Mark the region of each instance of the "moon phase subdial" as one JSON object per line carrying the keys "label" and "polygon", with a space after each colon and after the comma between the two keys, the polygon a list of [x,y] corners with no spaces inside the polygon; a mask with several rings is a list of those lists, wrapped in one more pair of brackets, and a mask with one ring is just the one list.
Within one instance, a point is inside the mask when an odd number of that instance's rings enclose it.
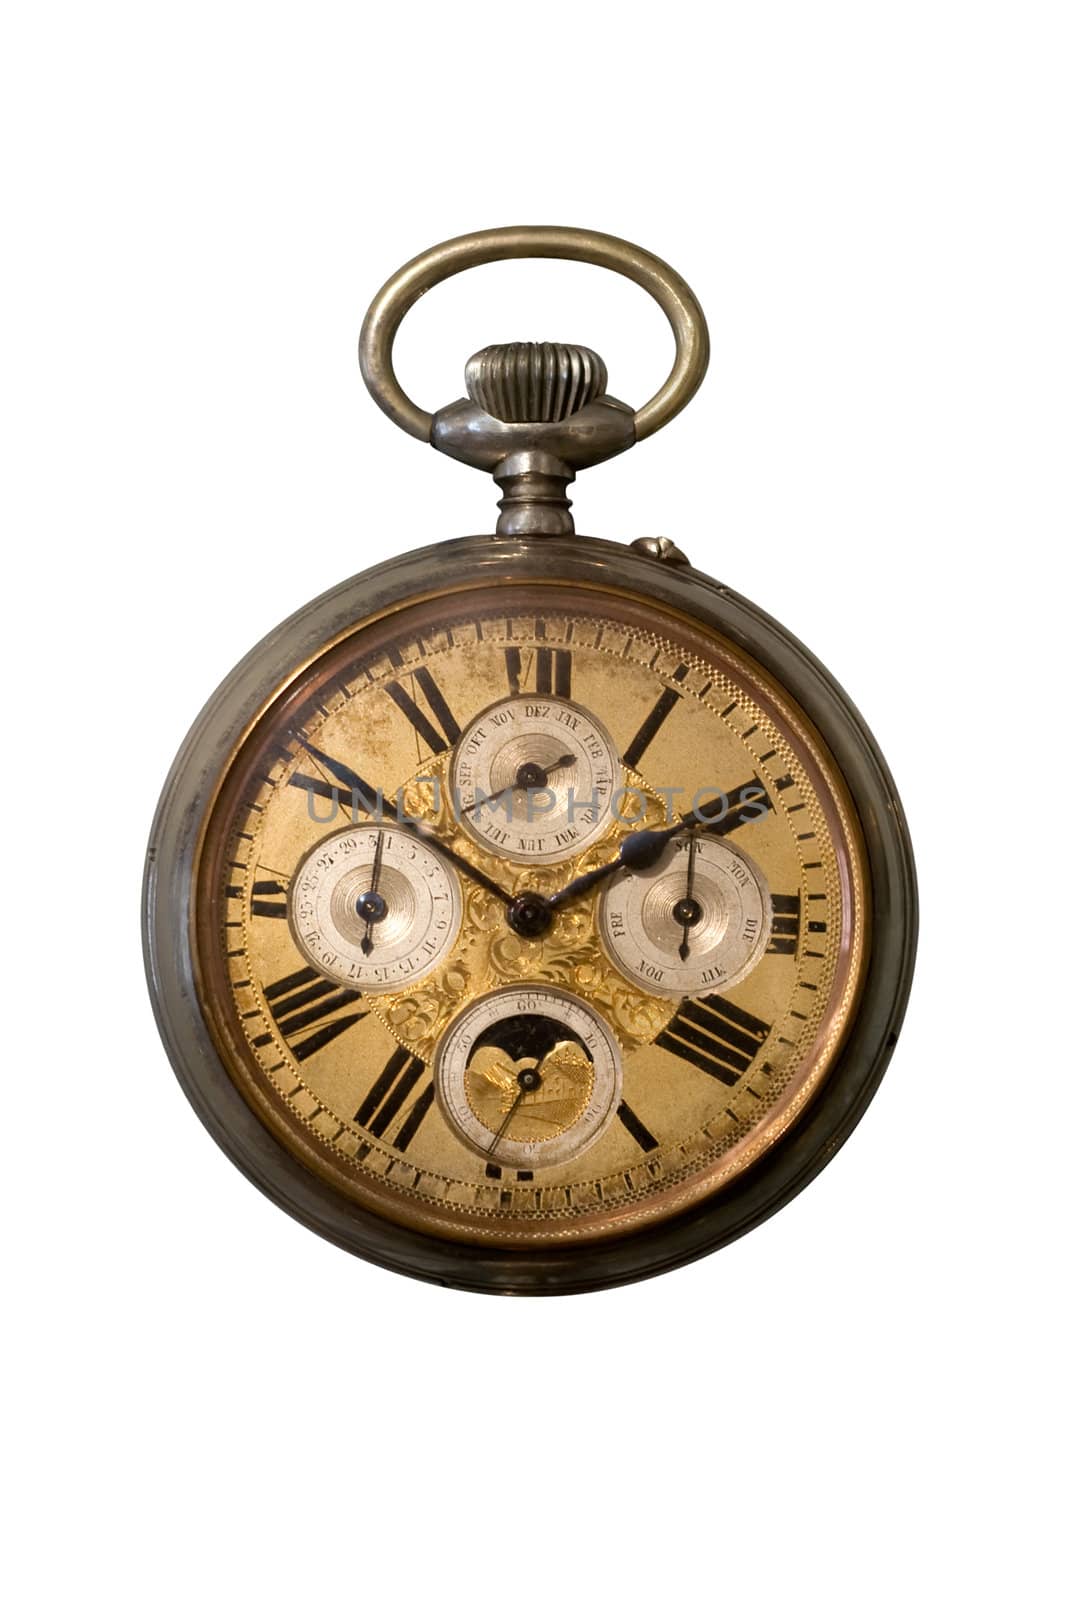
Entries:
{"label": "moon phase subdial", "polygon": [[458,934],[462,915],[462,897],[457,877],[449,863],[416,837],[390,825],[362,824],[332,835],[306,855],[293,878],[290,897],[290,924],[293,936],[309,963],[328,977],[370,994],[402,990],[426,975],[446,957]]}
{"label": "moon phase subdial", "polygon": [[521,1169],[535,1169],[571,1160],[597,1140],[617,1108],[621,1093],[621,1060],[619,1047],[609,1028],[591,1007],[560,990],[535,985],[500,989],[473,1003],[458,1017],[439,1045],[434,1066],[439,1104],[458,1137],[490,1162]]}
{"label": "moon phase subdial", "polygon": [[677,835],[664,858],[652,868],[619,875],[602,896],[599,916],[601,937],[608,955],[621,973],[650,994],[675,996],[704,995],[731,988],[749,974],[764,953],[770,935],[772,919],[770,894],[760,871],[746,854],[726,840],[693,832]]}
{"label": "moon phase subdial", "polygon": [[453,801],[460,824],[476,841],[508,859],[549,864],[565,860],[597,839],[612,822],[611,800],[619,784],[619,762],[611,740],[599,721],[582,707],[551,695],[514,696],[487,708],[465,731],[456,745],[451,774]]}

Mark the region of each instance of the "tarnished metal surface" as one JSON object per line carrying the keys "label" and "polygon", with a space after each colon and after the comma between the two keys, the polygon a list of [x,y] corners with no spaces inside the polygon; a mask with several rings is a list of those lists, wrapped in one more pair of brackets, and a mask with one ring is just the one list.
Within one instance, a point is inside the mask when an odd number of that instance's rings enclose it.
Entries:
{"label": "tarnished metal surface", "polygon": [[[548,541],[483,538],[447,544],[412,554],[350,581],[305,608],[252,652],[213,698],[187,739],[162,798],[150,848],[145,887],[145,953],[159,1023],[178,1076],[205,1123],[242,1170],[295,1216],[345,1247],[401,1271],[470,1288],[529,1293],[573,1291],[619,1283],[667,1268],[715,1248],[762,1219],[812,1177],[847,1136],[877,1084],[896,1038],[910,979],[916,911],[910,850],[894,789],[869,734],[840,689],[803,647],[756,608],[706,577],[613,545],[583,540]],[[720,1193],[629,1238],[599,1238],[580,1248],[514,1250],[423,1236],[353,1202],[289,1153],[253,1112],[221,1061],[200,1006],[193,966],[192,895],[198,841],[218,784],[248,725],[314,656],[363,618],[382,614],[416,598],[454,588],[460,572],[465,586],[549,579],[646,596],[730,641],[762,664],[816,724],[852,795],[867,851],[873,936],[869,962],[850,1034],[819,1097],[775,1146],[773,1159],[757,1163]]]}
{"label": "tarnished metal surface", "polygon": [[382,410],[400,427],[422,441],[430,441],[432,414],[413,402],[398,383],[392,363],[392,348],[400,322],[421,295],[450,276],[477,266],[506,259],[547,258],[581,261],[620,273],[644,288],[665,311],[674,333],[677,355],[671,372],[659,391],[635,413],[635,437],[642,440],[661,428],[689,402],[704,377],[709,357],[709,339],[705,317],[692,291],[678,273],[656,255],[618,237],[589,230],[554,226],[518,226],[473,232],[436,245],[401,267],[378,293],[367,312],[359,342],[360,365],[366,384]]}

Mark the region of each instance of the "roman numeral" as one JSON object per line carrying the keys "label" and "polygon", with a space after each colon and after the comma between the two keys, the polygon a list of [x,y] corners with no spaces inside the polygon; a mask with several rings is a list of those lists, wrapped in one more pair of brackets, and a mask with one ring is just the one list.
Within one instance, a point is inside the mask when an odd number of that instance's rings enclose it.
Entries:
{"label": "roman numeral", "polygon": [[505,661],[510,693],[514,696],[530,691],[523,686],[533,670],[533,690],[539,695],[554,695],[564,698],[570,698],[572,683],[572,654],[569,650],[553,647],[539,646],[529,654],[529,659],[524,663],[523,652],[519,647],[509,646],[505,648]]}
{"label": "roman numeral", "polygon": [[342,805],[351,810],[351,794],[336,784],[330,784],[324,779],[297,772],[290,777],[289,785],[313,794],[330,802],[332,808]]}
{"label": "roman numeral", "polygon": [[275,879],[265,878],[253,881],[251,896],[251,915],[273,918],[284,919],[287,914],[287,885]]}
{"label": "roman numeral", "polygon": [[413,672],[414,681],[426,701],[428,712],[423,710],[408,691],[398,682],[386,684],[386,692],[410,722],[419,738],[436,754],[443,754],[458,740],[461,730],[436,682],[427,668],[419,667]]}
{"label": "roman numeral", "polygon": [[798,947],[800,910],[800,895],[772,895],[772,919],[771,936],[767,949],[767,954],[795,955]]}
{"label": "roman numeral", "polygon": [[394,1051],[365,1097],[354,1117],[355,1122],[376,1137],[384,1138],[391,1125],[402,1116],[397,1130],[389,1140],[398,1151],[405,1152],[434,1100],[434,1085],[431,1077],[411,1103],[407,1104],[412,1093],[427,1070],[426,1064],[401,1047]]}
{"label": "roman numeral", "polygon": [[[624,764],[635,769],[681,696],[679,692],[669,687],[665,688],[637,731],[622,758]],[[690,669],[683,662],[673,673],[674,681],[682,682]]]}
{"label": "roman numeral", "polygon": [[[337,1015],[358,1005],[363,1000],[358,991],[331,982],[311,967],[305,967],[263,988],[272,1017],[297,1060],[304,1061],[338,1037],[367,1013],[363,1009],[345,1016]],[[315,1026],[328,1016],[334,1019],[320,1027]]]}
{"label": "roman numeral", "polygon": [[[500,1180],[503,1175],[501,1167],[494,1163],[486,1163],[485,1174],[488,1179],[495,1180]],[[534,1177],[533,1171],[519,1170],[515,1175],[517,1181],[530,1182]]]}
{"label": "roman numeral", "polygon": [[701,815],[692,810],[679,820],[689,823],[697,822],[703,831],[719,836],[725,836],[740,827],[759,820],[773,811],[773,804],[763,784],[754,774],[751,779],[722,795],[709,794],[697,796]]}
{"label": "roman numeral", "polygon": [[626,1101],[621,1101],[617,1109],[617,1115],[620,1123],[646,1153],[658,1147],[658,1141],[641,1121]]}
{"label": "roman numeral", "polygon": [[[395,817],[395,807],[379,795],[378,791],[351,769],[341,763],[333,762],[338,780],[331,782],[321,777],[294,772],[289,779],[289,785],[326,800],[334,814],[339,806],[353,813],[365,812],[379,820],[382,816]],[[314,760],[325,753],[309,750]],[[318,822],[324,819],[314,817]]]}
{"label": "roman numeral", "polygon": [[686,1001],[656,1041],[658,1045],[728,1086],[733,1086],[752,1063],[769,1034],[770,1025],[716,995]]}

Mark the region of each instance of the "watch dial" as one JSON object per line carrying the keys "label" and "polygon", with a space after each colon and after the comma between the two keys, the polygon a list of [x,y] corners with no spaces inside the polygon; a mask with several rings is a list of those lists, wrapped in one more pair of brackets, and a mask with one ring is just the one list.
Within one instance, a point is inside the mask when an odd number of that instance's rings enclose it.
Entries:
{"label": "watch dial", "polygon": [[775,906],[762,873],[751,857],[726,838],[694,828],[679,833],[652,867],[616,875],[601,895],[599,925],[605,950],[623,974],[648,993],[686,997],[732,989],[752,970],[766,952],[775,925]]}
{"label": "watch dial", "polygon": [[[611,798],[620,787],[620,768],[612,740],[587,708],[560,696],[516,694],[479,714],[459,739],[450,767],[455,816],[476,841],[512,860],[549,864],[565,860],[600,837],[612,824]],[[545,651],[540,677],[570,691],[567,661],[562,668]],[[516,691],[522,681],[522,654],[513,648],[510,659]]]}
{"label": "watch dial", "polygon": [[296,945],[308,961],[325,976],[366,993],[400,991],[428,974],[449,955],[462,921],[462,896],[456,872],[430,845],[414,834],[384,820],[331,832],[312,847],[292,877],[288,892],[290,928]]}
{"label": "watch dial", "polygon": [[849,799],[813,728],[764,670],[713,635],[630,595],[546,583],[448,592],[358,626],[284,685],[248,729],[218,790],[201,839],[193,922],[201,1001],[224,1063],[257,1115],[302,1163],[363,1205],[421,1231],[523,1249],[633,1231],[699,1201],[766,1154],[823,1082],[849,1024],[866,954],[865,867]]}
{"label": "watch dial", "polygon": [[444,1037],[436,1055],[436,1079],[441,1108],[457,1134],[501,1172],[504,1164],[526,1176],[527,1168],[559,1167],[589,1148],[605,1131],[618,1107],[621,1090],[621,1063],[617,1043],[594,1007],[559,989],[523,986],[492,991],[466,1008]]}

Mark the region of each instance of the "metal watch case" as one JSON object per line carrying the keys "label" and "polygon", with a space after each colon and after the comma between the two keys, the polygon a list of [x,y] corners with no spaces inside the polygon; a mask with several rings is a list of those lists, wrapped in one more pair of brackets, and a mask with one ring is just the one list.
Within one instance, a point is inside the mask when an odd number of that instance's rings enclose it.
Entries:
{"label": "metal watch case", "polygon": [[[677,561],[669,539],[647,539],[632,548],[587,538],[510,535],[452,540],[412,552],[350,579],[295,613],[248,654],[213,695],[183,743],[166,783],[152,829],[145,876],[143,909],[146,968],[158,1025],[177,1077],[202,1122],[237,1167],[285,1211],[329,1240],[369,1261],[438,1284],[486,1292],[537,1294],[587,1291],[631,1282],[694,1260],[740,1236],[782,1206],[818,1173],[853,1130],[882,1077],[893,1049],[910,987],[917,931],[917,901],[912,854],[898,796],[879,749],[852,703],[818,660],[775,620],[729,588]],[[355,1204],[299,1163],[260,1122],[236,1087],[215,1049],[196,988],[192,901],[201,829],[235,747],[266,706],[309,661],[371,617],[441,593],[540,580],[639,595],[723,637],[764,667],[791,696],[819,733],[851,793],[866,849],[871,909],[870,957],[852,1028],[826,1081],[798,1121],[747,1172],[703,1202],[637,1234],[570,1247],[517,1251],[455,1242],[410,1231]]]}

